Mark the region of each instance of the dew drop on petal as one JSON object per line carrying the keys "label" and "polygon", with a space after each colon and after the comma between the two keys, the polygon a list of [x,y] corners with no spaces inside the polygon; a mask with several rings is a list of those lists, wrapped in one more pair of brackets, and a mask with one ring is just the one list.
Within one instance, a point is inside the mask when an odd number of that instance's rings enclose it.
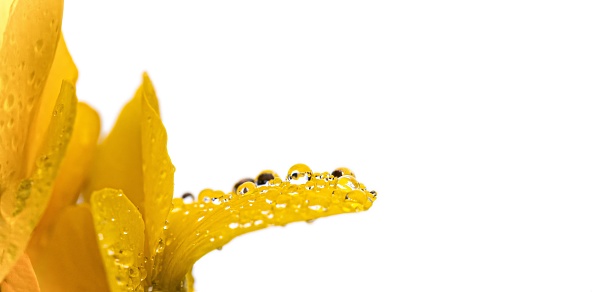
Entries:
{"label": "dew drop on petal", "polygon": [[257,186],[268,185],[270,181],[274,180],[275,178],[279,178],[279,177],[275,172],[267,170],[262,172],[256,177],[255,181]]}
{"label": "dew drop on petal", "polygon": [[235,185],[233,187],[233,193],[236,193],[238,189],[243,183],[248,182],[254,183],[255,181],[254,179],[250,178],[244,178],[235,183]]}
{"label": "dew drop on petal", "polygon": [[357,180],[352,176],[348,175],[345,175],[338,178],[337,182],[337,186],[341,189],[348,191],[355,190],[359,188],[359,184]]}
{"label": "dew drop on petal", "polygon": [[193,203],[195,200],[195,198],[193,194],[188,192],[182,195],[183,202],[186,204]]}
{"label": "dew drop on petal", "polygon": [[296,184],[298,185],[303,184],[307,182],[311,179],[312,175],[312,171],[311,170],[307,165],[303,164],[297,164],[293,166],[292,166],[288,172],[287,179],[291,184]]}
{"label": "dew drop on petal", "polygon": [[243,183],[236,189],[236,194],[239,195],[247,195],[253,193],[257,187],[255,185],[253,182],[248,181]]}

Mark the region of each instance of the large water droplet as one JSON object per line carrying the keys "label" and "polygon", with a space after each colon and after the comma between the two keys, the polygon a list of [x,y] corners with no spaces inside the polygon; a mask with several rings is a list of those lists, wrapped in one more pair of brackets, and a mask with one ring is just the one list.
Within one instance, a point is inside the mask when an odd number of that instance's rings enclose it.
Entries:
{"label": "large water droplet", "polygon": [[235,183],[235,186],[234,184],[232,193],[236,193],[239,187],[240,186],[244,183],[246,182],[250,182],[254,183],[255,181],[254,179],[250,178],[244,178]]}
{"label": "large water droplet", "polygon": [[214,193],[215,192],[211,189],[203,189],[198,195],[198,202],[203,203],[210,203]]}
{"label": "large water droplet", "polygon": [[189,204],[194,202],[195,200],[195,198],[193,194],[188,192],[182,195],[183,202],[186,204]]}
{"label": "large water droplet", "polygon": [[303,184],[307,182],[311,179],[312,173],[311,169],[306,165],[304,164],[297,164],[293,166],[292,166],[288,172],[287,180],[291,183],[294,184]]}
{"label": "large water droplet", "polygon": [[265,185],[269,185],[267,184],[274,179],[279,177],[275,172],[268,170],[264,171],[262,171],[257,177],[255,180],[257,186]]}
{"label": "large water droplet", "polygon": [[352,176],[348,175],[340,176],[337,182],[337,186],[341,189],[349,191],[354,190],[359,188],[359,184],[356,179]]}
{"label": "large water droplet", "polygon": [[257,188],[253,182],[248,181],[243,183],[237,188],[236,193],[238,195],[247,195],[252,194],[255,190]]}
{"label": "large water droplet", "polygon": [[338,178],[344,175],[349,175],[353,177],[355,177],[354,173],[348,168],[344,167],[340,167],[338,168],[332,172],[332,175],[337,178]]}

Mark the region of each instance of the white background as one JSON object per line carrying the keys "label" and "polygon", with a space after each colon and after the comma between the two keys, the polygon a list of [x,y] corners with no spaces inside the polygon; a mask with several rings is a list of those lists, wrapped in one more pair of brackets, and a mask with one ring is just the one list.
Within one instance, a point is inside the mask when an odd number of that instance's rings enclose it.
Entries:
{"label": "white background", "polygon": [[104,134],[111,128],[121,107],[132,97],[145,70],[151,75],[161,102],[161,112],[169,134],[169,152],[176,167],[175,195],[207,188],[227,190],[239,179],[271,168],[283,175],[293,163],[307,163],[314,171],[330,171],[341,165],[353,169],[360,181],[379,192],[379,199],[370,211],[268,229],[241,237],[198,261],[194,270],[199,291],[592,291],[592,7],[589,1],[280,1],[201,1],[66,1],[63,28],[69,48],[79,68],[78,96],[101,111]]}

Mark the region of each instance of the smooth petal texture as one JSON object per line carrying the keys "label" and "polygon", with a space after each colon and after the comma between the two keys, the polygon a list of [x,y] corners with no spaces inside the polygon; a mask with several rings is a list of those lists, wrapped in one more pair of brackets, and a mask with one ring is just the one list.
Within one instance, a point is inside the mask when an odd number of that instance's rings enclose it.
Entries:
{"label": "smooth petal texture", "polygon": [[91,207],[94,225],[98,241],[99,250],[102,257],[109,285],[111,291],[143,291],[146,275],[144,249],[144,224],[141,216],[136,207],[121,191],[112,189],[105,189],[93,193],[91,197]]}
{"label": "smooth petal texture", "polygon": [[33,292],[40,291],[36,276],[30,261],[26,253],[18,260],[11,271],[0,285],[0,291],[7,292],[15,292],[24,291]]}
{"label": "smooth petal texture", "polygon": [[39,278],[39,283],[42,291],[83,291],[94,292],[109,291],[106,274],[98,247],[97,240],[89,204],[67,207],[57,218],[54,231],[35,267]]}
{"label": "smooth petal texture", "polygon": [[175,290],[196,261],[208,252],[221,247],[237,236],[273,225],[285,225],[292,222],[313,220],[322,217],[366,210],[371,207],[376,197],[374,192],[370,192],[351,175],[345,175],[338,178],[326,173],[321,174],[317,173],[313,174],[307,166],[298,163],[289,173],[296,174],[292,178],[300,178],[283,181],[277,177],[265,185],[257,186],[250,181],[239,186],[237,193],[224,194],[220,191],[205,190],[200,193],[197,203],[185,204],[182,199],[173,199],[174,206],[168,218],[168,224],[165,232],[166,244],[163,252],[158,255],[163,257],[161,273],[157,275],[159,287],[167,292]]}
{"label": "smooth petal texture", "polygon": [[53,183],[56,177],[72,133],[76,114],[76,107],[77,101],[73,85],[65,80],[62,86],[47,133],[47,137],[41,150],[31,176],[21,181],[17,187],[4,189],[0,203],[1,212],[0,223],[0,279],[6,275],[14,263],[22,254],[30,238],[31,233],[39,221],[47,205],[53,187]]}
{"label": "smooth petal texture", "polygon": [[0,1],[0,46],[2,45],[4,34],[5,29],[11,13],[11,7],[16,0],[3,0],[5,1]]}
{"label": "smooth petal texture", "polygon": [[64,158],[57,176],[55,182],[51,198],[41,220],[35,229],[33,236],[29,244],[27,251],[35,265],[39,253],[43,253],[49,238],[52,227],[58,214],[66,207],[75,204],[81,190],[90,170],[93,155],[96,149],[97,142],[100,131],[100,120],[97,112],[85,103],[78,103],[77,112],[73,133]]}
{"label": "smooth petal texture", "polygon": [[146,73],[141,84],[134,97],[123,109],[113,130],[99,147],[91,174],[91,179],[86,193],[107,187],[121,189],[138,208],[144,219],[146,230],[146,253],[151,267],[151,262],[158,244],[162,239],[162,234],[166,219],[171,207],[170,201],[173,193],[174,169],[166,149],[167,141],[166,131],[159,116],[157,99],[151,82]]}
{"label": "smooth petal texture", "polygon": [[[67,48],[62,34],[61,33],[55,53],[55,57],[45,84],[43,92],[38,103],[39,104],[37,113],[32,120],[30,128],[29,137],[27,141],[28,151],[28,159],[35,159],[46,133],[49,122],[52,116],[53,108],[58,97],[63,80],[69,81],[75,85],[78,77],[78,71],[73,61]],[[28,172],[30,172],[34,164],[32,163],[27,163],[29,167]]]}
{"label": "smooth petal texture", "polygon": [[[0,197],[4,196],[4,192],[14,192],[18,184],[27,174],[27,141],[31,120],[36,114],[43,88],[53,61],[59,38],[63,6],[61,1],[22,0],[14,2],[10,9],[11,12],[3,34],[4,38],[0,50],[0,150],[0,180],[2,184],[0,191]],[[0,277],[5,274],[0,272]]]}

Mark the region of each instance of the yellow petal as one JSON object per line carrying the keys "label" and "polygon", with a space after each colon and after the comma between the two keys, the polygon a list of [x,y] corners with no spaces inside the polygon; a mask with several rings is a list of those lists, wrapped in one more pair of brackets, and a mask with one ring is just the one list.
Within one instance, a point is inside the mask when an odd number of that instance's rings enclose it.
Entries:
{"label": "yellow petal", "polygon": [[289,172],[289,180],[283,181],[277,177],[262,185],[258,186],[251,182],[247,182],[238,187],[237,193],[224,194],[220,191],[204,190],[200,194],[197,202],[186,204],[180,199],[173,199],[174,206],[168,218],[168,225],[165,231],[166,244],[162,256],[162,272],[157,275],[157,283],[162,290],[174,290],[195,262],[205,254],[222,246],[239,235],[274,225],[284,225],[292,222],[313,220],[322,217],[345,213],[364,211],[371,207],[376,193],[367,191],[363,185],[357,182],[353,175],[344,175],[338,178],[328,173],[312,173],[306,165],[297,164]]}
{"label": "yellow petal", "polygon": [[13,0],[7,0],[3,1],[0,1],[0,45],[1,47],[3,41],[4,33],[10,14],[11,7],[13,3]]}
{"label": "yellow petal", "polygon": [[142,146],[144,193],[144,211],[143,216],[146,228],[147,255],[151,260],[155,255],[156,249],[158,244],[162,239],[163,228],[165,224],[166,219],[171,208],[171,199],[173,194],[174,174],[175,169],[171,161],[167,151],[167,135],[166,130],[158,114],[148,102],[142,102]]}
{"label": "yellow petal", "polygon": [[99,250],[102,257],[109,285],[111,291],[143,291],[144,283],[146,276],[144,249],[144,226],[141,215],[132,203],[121,191],[110,189],[105,189],[93,193],[91,197],[91,207],[94,225],[98,240]]}
{"label": "yellow petal", "polygon": [[77,101],[73,85],[65,80],[62,87],[49,127],[46,138],[35,167],[31,176],[23,180],[16,186],[3,186],[3,192],[0,203],[1,212],[0,223],[0,279],[4,278],[14,263],[22,254],[34,228],[42,215],[49,200],[54,180],[57,175],[59,167],[64,156],[71,136],[75,119]]}
{"label": "yellow petal", "polygon": [[[27,141],[29,159],[34,159],[41,145],[46,133],[48,125],[52,115],[52,111],[60,91],[62,81],[67,80],[75,85],[78,77],[78,71],[71,57],[67,48],[62,34],[60,34],[59,42],[56,49],[55,54],[54,61],[46,81],[44,89],[38,103],[38,108],[37,115],[32,119],[30,128],[29,137]],[[29,169],[26,171],[30,172],[34,164],[28,163]]]}
{"label": "yellow petal", "polygon": [[[0,50],[0,150],[0,179],[2,186],[0,198],[7,189],[15,189],[17,184],[28,174],[27,141],[31,120],[37,112],[39,102],[55,53],[59,38],[63,6],[63,2],[57,1],[34,0],[26,1],[14,1],[10,9],[11,13],[6,25]],[[0,272],[0,277],[6,275]]]}
{"label": "yellow petal", "polygon": [[35,266],[42,291],[108,291],[109,287],[101,256],[98,249],[97,239],[89,206],[89,204],[67,207],[57,218],[52,236]]}
{"label": "yellow petal", "polygon": [[75,203],[89,172],[92,158],[96,148],[98,136],[100,131],[100,120],[97,112],[85,103],[78,103],[77,112],[73,133],[64,158],[55,181],[54,188],[50,200],[41,220],[35,229],[27,250],[34,265],[38,254],[46,252],[44,246],[47,244],[52,226],[58,214],[66,207]]}
{"label": "yellow petal", "polygon": [[16,263],[11,271],[0,285],[0,291],[7,292],[12,292],[27,291],[31,292],[40,291],[36,276],[29,259],[26,253],[21,257]]}
{"label": "yellow petal", "polygon": [[170,210],[173,187],[174,169],[166,149],[167,141],[167,134],[158,112],[158,104],[152,84],[145,73],[142,85],[137,91],[134,98],[125,106],[115,126],[109,135],[99,147],[91,174],[91,180],[88,187],[87,193],[107,187],[122,189],[131,202],[137,206],[145,221],[146,233],[146,254],[150,262],[153,258],[158,243],[161,238],[167,214]]}

